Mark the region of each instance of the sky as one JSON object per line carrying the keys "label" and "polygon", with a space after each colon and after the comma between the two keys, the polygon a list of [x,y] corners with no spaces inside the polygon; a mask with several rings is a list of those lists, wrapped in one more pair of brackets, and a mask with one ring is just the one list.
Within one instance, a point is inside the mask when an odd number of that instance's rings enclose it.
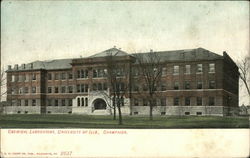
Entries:
{"label": "sky", "polygon": [[[242,59],[249,51],[249,2],[245,1],[219,1],[214,2],[210,1],[199,1],[201,2],[189,1],[174,2],[168,1],[107,1],[2,1],[1,8],[1,47],[2,65],[6,70],[7,65],[27,63],[37,60],[46,60],[66,58],[73,58],[89,56],[115,46],[129,53],[149,51],[151,48],[155,51],[186,49],[191,49],[201,47],[221,55],[224,50],[236,61]],[[244,87],[241,90],[240,104],[246,101]]]}

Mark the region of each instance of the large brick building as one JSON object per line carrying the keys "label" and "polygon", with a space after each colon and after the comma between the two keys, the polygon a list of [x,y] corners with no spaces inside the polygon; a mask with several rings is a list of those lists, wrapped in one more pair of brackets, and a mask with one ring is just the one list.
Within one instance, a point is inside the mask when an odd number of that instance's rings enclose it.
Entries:
{"label": "large brick building", "polygon": [[[143,82],[136,82],[135,78],[140,78],[140,73],[137,68],[136,56],[115,48],[112,48],[107,50],[85,58],[64,59],[45,61],[36,61],[28,64],[16,65],[14,67],[8,66],[7,75],[7,101],[10,103],[4,109],[4,113],[13,114],[19,113],[24,114],[30,114],[34,113],[41,114],[48,114],[69,113],[94,115],[95,114],[111,114],[110,101],[105,98],[105,95],[110,95],[110,88],[107,82],[105,63],[105,57],[109,53],[114,54],[119,58],[120,62],[125,62],[130,69],[130,81],[129,95],[126,95],[124,105],[121,109],[123,114],[138,115],[145,115],[149,114],[148,98],[144,89]],[[195,49],[155,52],[161,59],[161,64],[163,65],[161,83],[156,92],[153,111],[153,115],[216,115],[221,116],[237,114],[238,104],[238,83],[239,77],[238,68],[231,58],[224,51],[223,56],[211,52],[202,48]]]}

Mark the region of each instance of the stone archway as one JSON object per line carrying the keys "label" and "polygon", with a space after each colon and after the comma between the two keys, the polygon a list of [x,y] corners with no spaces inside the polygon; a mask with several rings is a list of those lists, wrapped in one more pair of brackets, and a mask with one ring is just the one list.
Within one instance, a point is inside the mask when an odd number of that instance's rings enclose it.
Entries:
{"label": "stone archway", "polygon": [[107,105],[105,101],[104,100],[99,98],[99,99],[94,100],[93,104],[94,110],[102,110],[106,109]]}

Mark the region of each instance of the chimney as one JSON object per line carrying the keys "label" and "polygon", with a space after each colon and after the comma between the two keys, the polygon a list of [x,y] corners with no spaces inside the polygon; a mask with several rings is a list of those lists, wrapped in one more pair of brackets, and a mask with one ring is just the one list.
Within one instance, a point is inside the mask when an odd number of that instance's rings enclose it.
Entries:
{"label": "chimney", "polygon": [[22,69],[25,69],[26,65],[24,64],[22,64]]}
{"label": "chimney", "polygon": [[153,52],[153,49],[150,49],[150,52]]}
{"label": "chimney", "polygon": [[17,70],[18,70],[18,64],[15,64],[14,69]]}
{"label": "chimney", "polygon": [[114,47],[115,48],[116,48],[115,44]]}
{"label": "chimney", "polygon": [[8,65],[8,70],[11,70],[11,65]]}
{"label": "chimney", "polygon": [[31,63],[30,66],[31,69],[33,69],[33,63]]}

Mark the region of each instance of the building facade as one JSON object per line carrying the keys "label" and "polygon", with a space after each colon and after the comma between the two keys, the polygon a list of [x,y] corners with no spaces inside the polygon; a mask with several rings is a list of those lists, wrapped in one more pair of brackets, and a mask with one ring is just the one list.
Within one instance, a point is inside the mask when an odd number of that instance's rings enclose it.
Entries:
{"label": "building facade", "polygon": [[[135,54],[129,54],[119,49],[112,48],[85,58],[64,59],[45,61],[36,61],[28,64],[16,65],[14,67],[8,66],[7,75],[7,98],[8,106],[4,107],[4,113],[9,114],[75,114],[98,115],[109,115],[113,113],[112,108],[112,103],[110,86],[107,80],[107,70],[105,62],[107,54],[112,54],[118,59],[116,64],[123,63],[129,68],[129,78],[125,80],[130,85],[128,91],[125,95],[121,109],[123,115],[149,115],[149,109],[147,91],[141,78],[141,74],[138,68],[137,60]],[[239,93],[238,86],[239,76],[238,67],[225,51],[222,56],[201,48],[196,49],[169,51],[154,52],[160,57],[162,66],[161,82],[156,91],[156,96],[154,100],[153,115],[211,115],[218,116],[237,115],[238,111],[238,99]]]}

